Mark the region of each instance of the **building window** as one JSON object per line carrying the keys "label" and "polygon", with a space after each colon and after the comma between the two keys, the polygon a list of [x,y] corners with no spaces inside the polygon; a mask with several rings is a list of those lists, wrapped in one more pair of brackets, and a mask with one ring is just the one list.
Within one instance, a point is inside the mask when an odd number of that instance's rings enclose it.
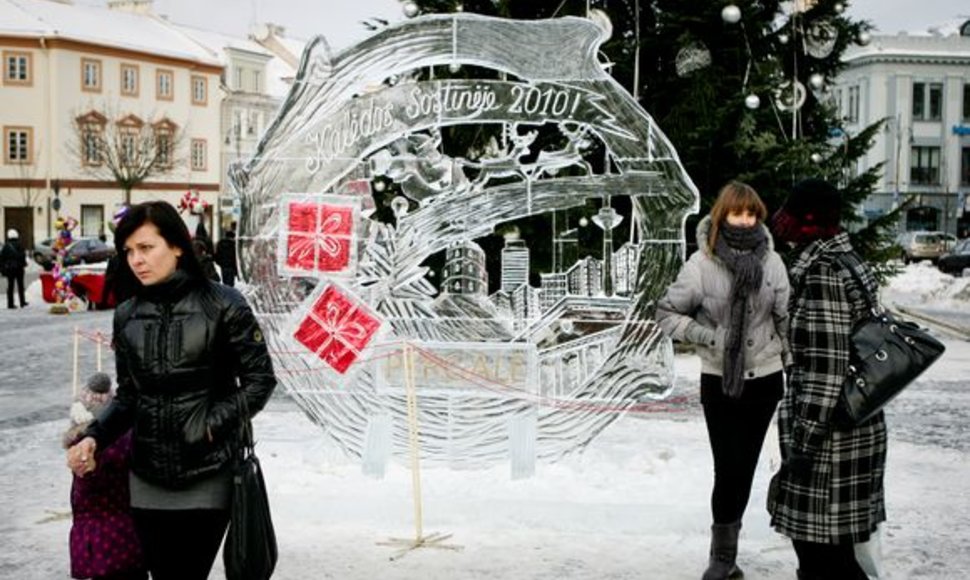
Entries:
{"label": "building window", "polygon": [[128,167],[133,166],[137,164],[142,154],[148,152],[143,149],[141,141],[141,133],[144,122],[135,115],[129,115],[118,122],[120,149],[119,154],[121,165]]}
{"label": "building window", "polygon": [[970,185],[970,147],[963,147],[961,151],[961,185],[967,186]]}
{"label": "building window", "polygon": [[32,158],[31,148],[32,140],[32,128],[26,127],[4,127],[4,143],[5,147],[4,156],[5,163],[19,165],[32,164]]}
{"label": "building window", "polygon": [[205,171],[207,168],[207,151],[206,140],[202,139],[191,139],[191,169],[194,171]]}
{"label": "building window", "polygon": [[87,92],[101,92],[102,88],[101,73],[101,61],[95,59],[81,58],[81,90]]}
{"label": "building window", "polygon": [[943,87],[942,83],[924,83],[920,82],[913,85],[913,92],[912,115],[914,120],[923,120],[934,121],[941,120],[942,116],[943,102]]}
{"label": "building window", "polygon": [[132,96],[137,97],[139,93],[139,70],[137,65],[133,65],[121,64],[121,94],[125,96]]}
{"label": "building window", "polygon": [[963,89],[963,98],[962,117],[964,121],[970,121],[970,84],[964,84]]}
{"label": "building window", "polygon": [[4,70],[3,75],[5,85],[21,85],[30,86],[32,83],[32,54],[28,52],[10,51],[3,51]]}
{"label": "building window", "polygon": [[153,126],[155,140],[156,156],[156,162],[159,167],[166,168],[172,167],[174,154],[174,138],[177,128],[175,124],[168,119],[164,119]]}
{"label": "building window", "polygon": [[84,237],[97,237],[104,234],[104,206],[100,205],[91,205],[81,204],[81,235]]}
{"label": "building window", "polygon": [[243,86],[243,71],[242,67],[235,67],[234,84],[234,88],[237,90],[242,90]]}
{"label": "building window", "polygon": [[937,185],[940,181],[940,148],[927,146],[914,146],[912,149],[910,179],[911,184],[922,185]]}
{"label": "building window", "polygon": [[101,142],[102,136],[102,131],[100,126],[95,125],[83,128],[83,140],[82,163],[87,166],[99,166],[102,162]]}
{"label": "building window", "polygon": [[847,120],[851,123],[858,123],[859,119],[860,101],[860,88],[857,86],[852,86],[848,88],[848,101]]}
{"label": "building window", "polygon": [[252,71],[253,87],[253,92],[257,93],[261,93],[261,75],[259,70]]}
{"label": "building window", "polygon": [[104,130],[107,118],[96,111],[92,111],[75,119],[75,125],[81,136],[81,164],[87,166],[98,166],[103,162]]}
{"label": "building window", "polygon": [[193,75],[191,79],[192,93],[192,104],[197,105],[207,105],[207,80],[205,77]]}
{"label": "building window", "polygon": [[174,96],[173,83],[174,85],[174,75],[173,71],[160,69],[156,71],[156,98],[159,100],[173,100]]}

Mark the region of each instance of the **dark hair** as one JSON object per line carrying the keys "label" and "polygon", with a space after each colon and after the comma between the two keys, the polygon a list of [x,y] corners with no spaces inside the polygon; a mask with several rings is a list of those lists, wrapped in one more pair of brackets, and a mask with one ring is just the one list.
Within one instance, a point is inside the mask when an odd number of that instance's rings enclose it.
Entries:
{"label": "dark hair", "polygon": [[[767,208],[755,190],[750,185],[737,181],[732,181],[722,187],[710,213],[711,221],[708,240],[704,241],[712,252],[721,226],[730,213],[738,211],[748,211],[755,215],[759,222],[764,222],[767,216]],[[699,245],[702,240],[698,240]]]}
{"label": "dark hair", "polygon": [[187,227],[174,206],[164,201],[151,201],[131,206],[119,222],[115,232],[115,246],[119,257],[118,272],[119,283],[129,284],[134,288],[142,287],[141,282],[135,277],[125,256],[125,242],[140,226],[150,223],[156,227],[169,246],[180,248],[182,252],[177,262],[177,268],[188,274],[190,278],[200,281],[206,280],[203,270],[193,250],[191,238]]}

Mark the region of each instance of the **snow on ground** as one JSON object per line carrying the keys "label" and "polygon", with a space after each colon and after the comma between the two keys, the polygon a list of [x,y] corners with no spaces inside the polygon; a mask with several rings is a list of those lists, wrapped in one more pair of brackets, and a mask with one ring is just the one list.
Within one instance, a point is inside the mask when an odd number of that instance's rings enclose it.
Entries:
{"label": "snow on ground", "polygon": [[[404,463],[391,463],[383,480],[363,476],[359,461],[343,456],[286,396],[277,396],[256,420],[258,451],[266,472],[280,545],[279,580],[354,579],[697,579],[705,567],[708,539],[711,460],[696,394],[699,365],[694,356],[678,356],[676,395],[687,395],[692,403],[649,414],[623,416],[581,453],[554,464],[540,464],[534,478],[512,481],[506,464],[479,471],[457,471],[426,464],[421,473],[425,533],[452,533],[446,544],[463,547],[460,551],[424,548],[391,562],[395,549],[377,544],[390,538],[411,538],[415,534],[410,472]],[[890,443],[887,488],[888,519],[883,538],[888,578],[954,579],[970,577],[970,490],[970,391],[966,389],[970,366],[970,342],[948,338],[945,356],[888,408]],[[70,479],[58,440],[66,418],[18,421],[16,417],[0,421],[0,555],[0,579],[67,579],[68,494]],[[764,507],[767,482],[778,461],[774,441],[768,442],[757,472],[742,535],[739,560],[749,580],[794,578],[795,557],[787,540],[770,529]],[[958,295],[967,280],[941,276],[930,267],[910,265],[885,290],[882,299],[965,316],[970,301]],[[107,330],[108,313],[78,313],[51,327],[50,318],[33,305],[24,311],[0,312],[0,326],[38,325],[30,340],[67,349],[71,326]],[[47,373],[62,391],[70,374],[27,361],[20,373]],[[0,351],[19,346],[25,337],[0,331]],[[7,391],[9,377],[0,374],[0,395]],[[223,577],[219,564],[211,577]]]}

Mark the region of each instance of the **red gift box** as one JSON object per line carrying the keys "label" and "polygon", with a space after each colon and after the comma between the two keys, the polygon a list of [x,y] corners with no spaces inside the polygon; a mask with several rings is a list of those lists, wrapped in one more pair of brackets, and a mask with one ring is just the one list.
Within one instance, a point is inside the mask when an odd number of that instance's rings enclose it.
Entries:
{"label": "red gift box", "polygon": [[380,327],[381,321],[372,314],[364,303],[342,292],[336,287],[332,285],[325,288],[308,313],[300,322],[294,334],[296,339],[339,373],[344,374],[355,361]]}
{"label": "red gift box", "polygon": [[354,236],[354,206],[345,204],[301,201],[295,201],[288,204],[289,213],[286,240],[286,266],[293,269],[311,272],[342,272],[350,266],[352,245]]}

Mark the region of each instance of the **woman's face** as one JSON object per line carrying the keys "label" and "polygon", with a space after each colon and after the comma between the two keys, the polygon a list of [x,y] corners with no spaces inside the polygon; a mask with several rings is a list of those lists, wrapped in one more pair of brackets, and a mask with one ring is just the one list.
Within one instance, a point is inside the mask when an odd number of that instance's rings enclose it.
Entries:
{"label": "woman's face", "polygon": [[182,254],[182,250],[177,247],[170,246],[160,234],[158,229],[153,223],[145,223],[132,233],[125,242],[124,248],[127,261],[132,271],[142,284],[147,286],[161,282],[169,278],[177,268],[177,260]]}
{"label": "woman's face", "polygon": [[725,221],[730,225],[736,227],[753,227],[757,222],[757,218],[756,214],[746,209],[737,209],[728,213]]}

